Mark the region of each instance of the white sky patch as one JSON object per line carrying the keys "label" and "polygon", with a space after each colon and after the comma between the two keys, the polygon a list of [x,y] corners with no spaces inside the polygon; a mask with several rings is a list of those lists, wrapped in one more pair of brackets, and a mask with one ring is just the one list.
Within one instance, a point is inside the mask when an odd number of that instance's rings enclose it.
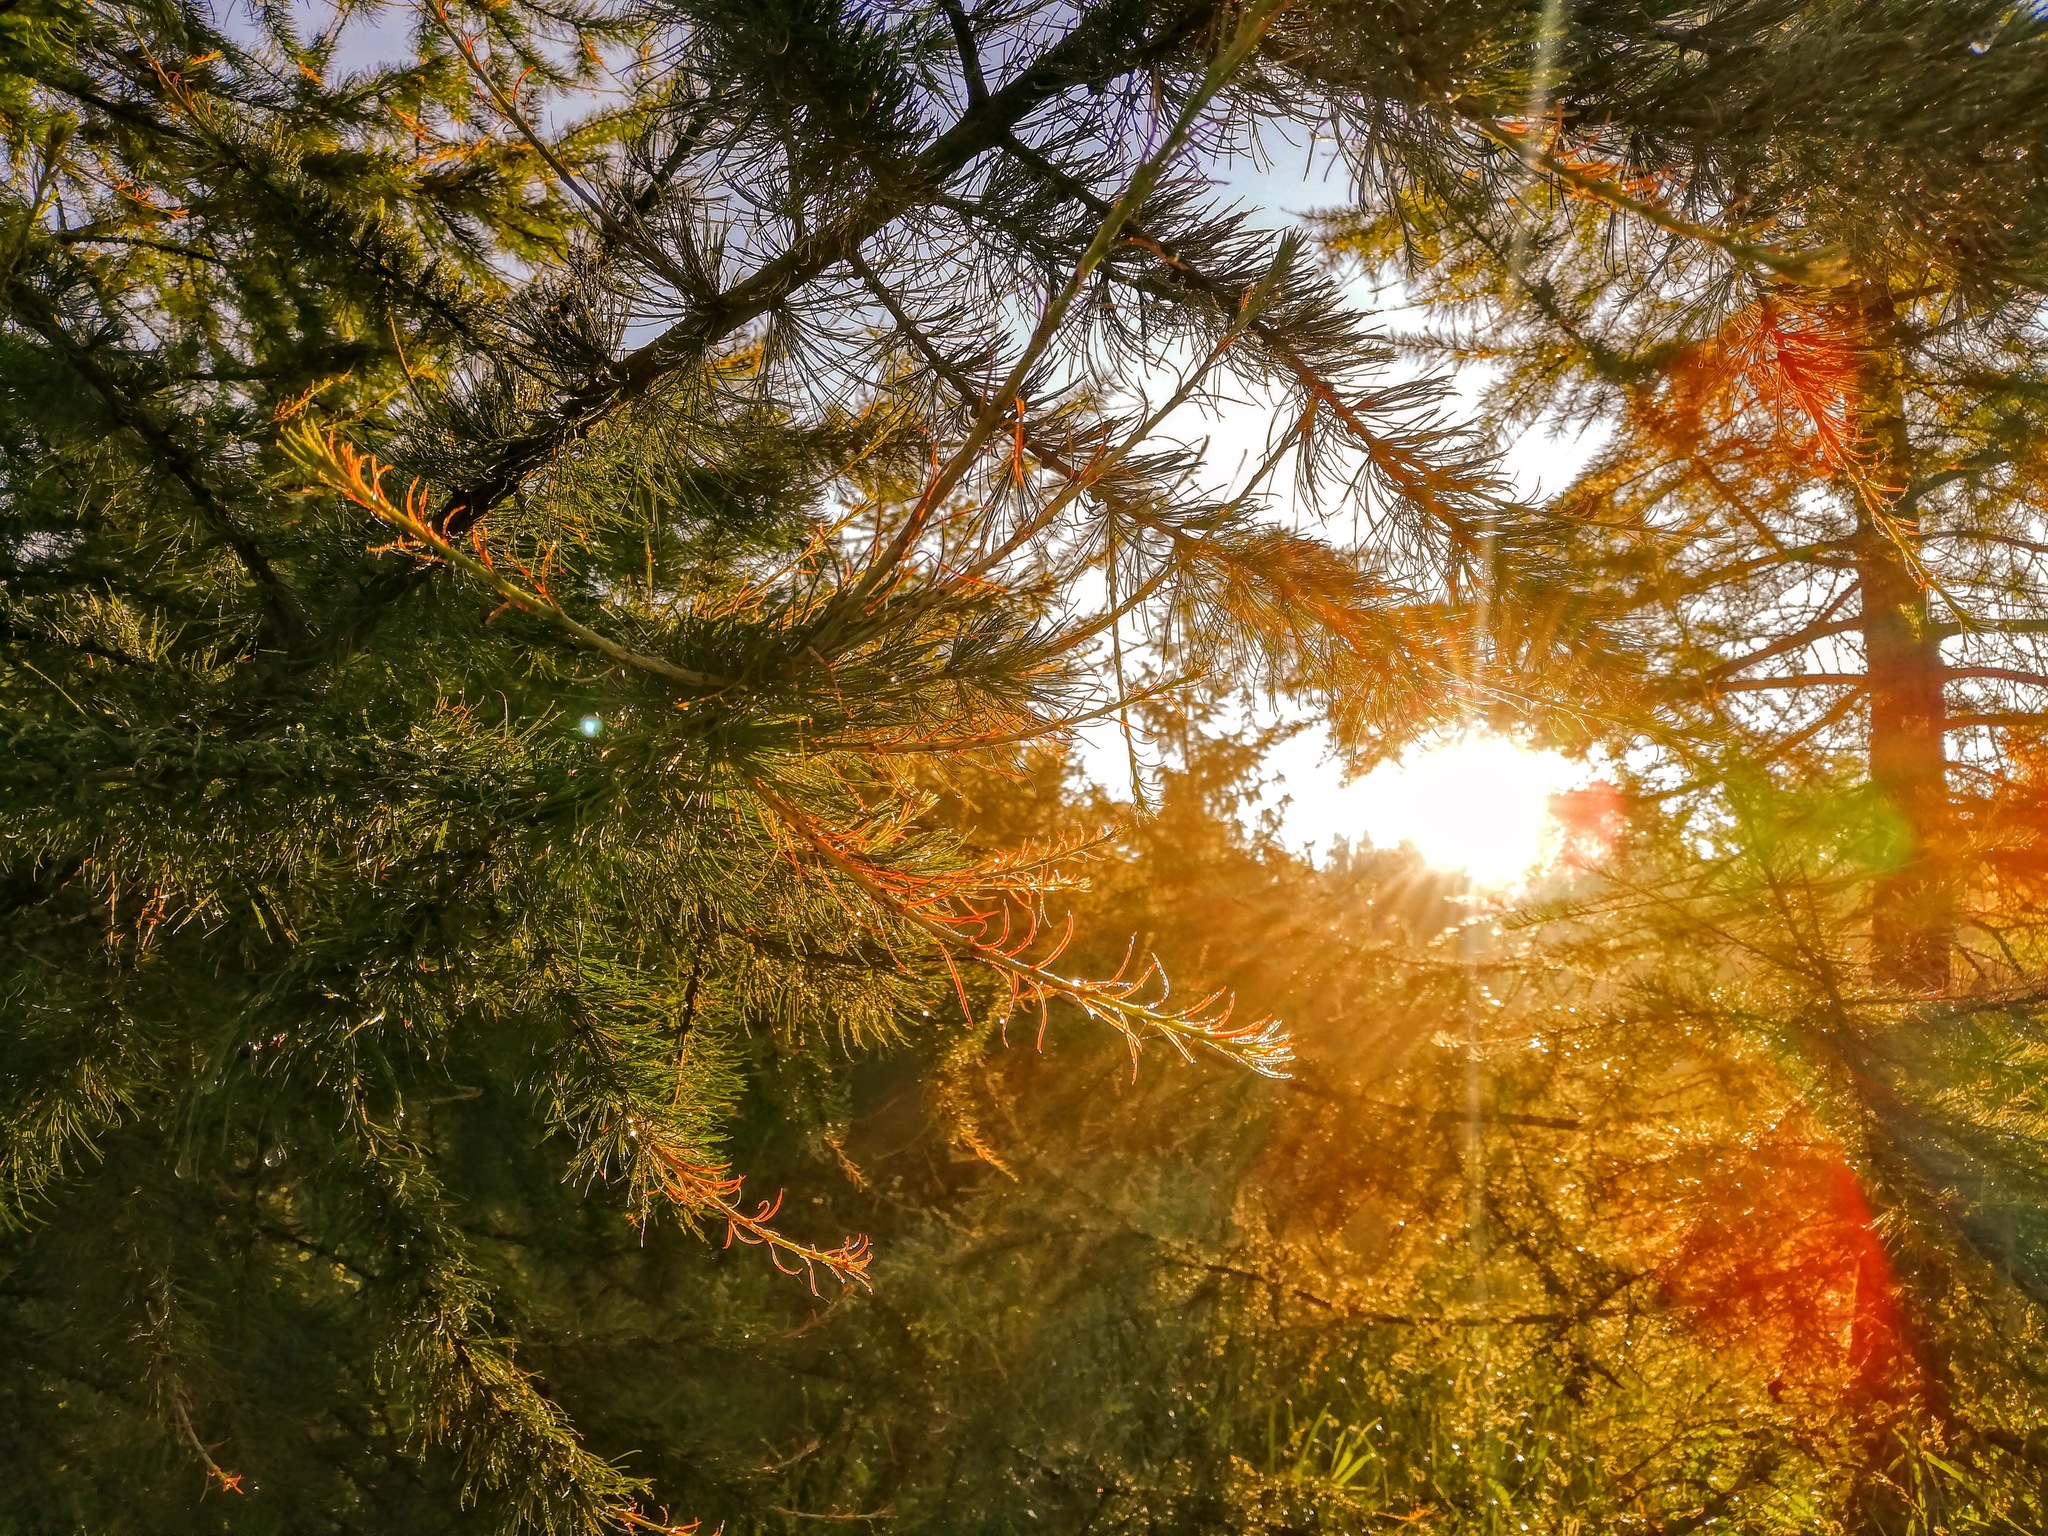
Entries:
{"label": "white sky patch", "polygon": [[[1447,872],[1463,872],[1479,887],[1508,888],[1558,853],[1565,831],[1555,815],[1554,797],[1590,785],[1599,774],[1598,767],[1480,730],[1421,743],[1361,776],[1351,777],[1322,725],[1309,723],[1268,751],[1261,765],[1263,784],[1242,810],[1247,825],[1275,816],[1281,845],[1313,862],[1328,859],[1338,843],[1387,850],[1411,847],[1428,866]],[[1079,734],[1074,760],[1081,775],[1127,799],[1132,772],[1122,730],[1111,720]],[[1149,768],[1159,755],[1140,737],[1139,757]]]}
{"label": "white sky patch", "polygon": [[1266,764],[1280,782],[1268,790],[1267,801],[1280,804],[1282,842],[1309,856],[1326,855],[1338,839],[1383,849],[1411,848],[1432,868],[1465,875],[1482,887],[1507,887],[1548,862],[1558,850],[1563,830],[1553,811],[1553,797],[1587,782],[1588,769],[1554,752],[1535,750],[1502,736],[1476,732],[1420,746],[1348,783],[1327,755],[1327,739],[1319,730],[1303,732],[1270,755]]}

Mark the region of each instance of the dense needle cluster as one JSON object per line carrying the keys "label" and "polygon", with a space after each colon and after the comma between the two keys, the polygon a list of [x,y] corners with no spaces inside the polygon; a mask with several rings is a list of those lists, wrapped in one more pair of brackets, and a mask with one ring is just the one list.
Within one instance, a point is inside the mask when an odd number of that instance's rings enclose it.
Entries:
{"label": "dense needle cluster", "polygon": [[[37,1520],[107,1522],[202,1468],[216,1495],[253,1499],[268,1462],[305,1511],[487,1506],[515,1525],[567,1531],[634,1519],[639,1480],[585,1446],[517,1353],[516,1321],[476,1253],[490,1203],[449,1175],[458,1106],[474,1100],[641,1231],[667,1216],[823,1284],[865,1279],[866,1241],[812,1237],[732,1166],[723,1139],[761,1051],[800,1059],[899,1035],[974,969],[996,973],[1001,1010],[1074,1006],[1122,1035],[1281,1067],[1285,1037],[1214,996],[1184,1006],[1144,956],[1095,979],[1060,971],[1051,910],[1086,845],[972,851],[929,814],[945,777],[1131,707],[1125,638],[1171,648],[1158,694],[1214,668],[1267,676],[1380,714],[1435,675],[1426,604],[1352,552],[1273,520],[1268,494],[1282,464],[1364,499],[1427,552],[1493,504],[1484,462],[1430,422],[1431,387],[1383,378],[1387,356],[1298,241],[1249,230],[1201,181],[1284,103],[1271,30],[1278,7],[1118,4],[1069,13],[815,7],[485,8],[318,16],[61,2],[7,13],[5,345],[8,1027],[4,1161],[12,1238],[10,1426]],[[1166,422],[1229,384],[1277,390],[1287,422],[1266,465],[1207,490]],[[155,1470],[116,1497],[128,1453]]]}

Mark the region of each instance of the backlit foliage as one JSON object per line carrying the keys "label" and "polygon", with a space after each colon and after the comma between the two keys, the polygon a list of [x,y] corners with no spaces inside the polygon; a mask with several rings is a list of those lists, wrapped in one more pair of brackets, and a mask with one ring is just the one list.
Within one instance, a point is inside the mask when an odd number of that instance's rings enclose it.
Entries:
{"label": "backlit foliage", "polygon": [[[780,0],[216,9],[197,0],[26,0],[0,8],[0,1332],[0,1531],[917,1531],[1986,1532],[2048,1525],[2040,719],[2048,20],[2004,3],[1420,4],[1407,0],[1090,0],[1076,5]],[[1259,753],[1225,711],[1285,697],[1357,759],[1484,721],[1604,758],[1556,871],[1499,899],[1362,849],[1312,868],[1238,820]],[[1220,187],[1293,136],[1340,167],[1316,244]],[[1492,450],[1540,415],[1609,432],[1579,477],[1538,504],[1512,495]],[[1077,787],[1062,746],[1107,725],[1127,747],[1135,806]],[[1497,370],[1472,426],[1412,356]],[[1347,275],[1399,280],[1414,334],[1390,340]],[[1241,467],[1202,442],[1222,406],[1266,418]]]}

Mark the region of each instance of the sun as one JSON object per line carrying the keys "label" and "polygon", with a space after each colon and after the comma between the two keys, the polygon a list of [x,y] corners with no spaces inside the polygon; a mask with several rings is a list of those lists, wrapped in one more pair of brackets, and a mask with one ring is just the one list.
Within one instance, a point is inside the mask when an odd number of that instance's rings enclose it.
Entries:
{"label": "sun", "polygon": [[1465,874],[1476,886],[1512,886],[1549,861],[1559,848],[1563,830],[1555,812],[1555,798],[1575,784],[1581,773],[1558,753],[1532,749],[1504,736],[1473,732],[1407,754],[1374,770],[1351,787],[1358,829],[1377,847],[1410,846],[1432,869]]}
{"label": "sun", "polygon": [[1532,749],[1505,736],[1475,730],[1415,749],[1347,783],[1324,731],[1310,731],[1281,744],[1266,765],[1278,782],[1262,801],[1280,812],[1282,840],[1312,856],[1340,839],[1387,849],[1409,846],[1432,868],[1465,875],[1474,886],[1507,889],[1550,862],[1560,851],[1566,836],[1557,814],[1557,797],[1585,784],[1587,768],[1556,753]]}
{"label": "sun", "polygon": [[[1477,729],[1417,746],[1359,778],[1347,778],[1340,750],[1324,725],[1305,723],[1268,748],[1261,763],[1260,782],[1238,811],[1245,826],[1270,828],[1284,847],[1312,861],[1330,855],[1338,842],[1392,850],[1407,846],[1434,870],[1463,875],[1474,888],[1507,891],[1561,858],[1612,846],[1618,831],[1608,825],[1618,801],[1611,786],[1597,783],[1595,765],[1524,745],[1510,737]],[[1095,782],[1114,787],[1128,783],[1128,749],[1113,725],[1098,734],[1081,733],[1081,769]]]}

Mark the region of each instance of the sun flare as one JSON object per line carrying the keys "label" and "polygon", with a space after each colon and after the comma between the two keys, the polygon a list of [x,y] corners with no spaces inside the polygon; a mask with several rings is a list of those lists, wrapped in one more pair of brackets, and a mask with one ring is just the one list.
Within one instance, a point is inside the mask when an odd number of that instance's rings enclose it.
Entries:
{"label": "sun flare", "polygon": [[1555,813],[1554,798],[1577,782],[1574,765],[1559,754],[1531,749],[1501,735],[1469,733],[1381,765],[1352,787],[1358,828],[1377,847],[1408,845],[1433,869],[1463,873],[1480,886],[1510,885],[1548,861],[1562,841],[1562,828]]}
{"label": "sun flare", "polygon": [[1341,841],[1390,849],[1408,845],[1432,868],[1465,874],[1476,886],[1508,888],[1557,857],[1569,839],[1559,815],[1560,797],[1585,788],[1589,769],[1556,753],[1531,749],[1507,737],[1476,731],[1416,748],[1347,783],[1326,732],[1315,728],[1283,741],[1267,758],[1268,785],[1251,810],[1276,815],[1283,842],[1313,858]]}

